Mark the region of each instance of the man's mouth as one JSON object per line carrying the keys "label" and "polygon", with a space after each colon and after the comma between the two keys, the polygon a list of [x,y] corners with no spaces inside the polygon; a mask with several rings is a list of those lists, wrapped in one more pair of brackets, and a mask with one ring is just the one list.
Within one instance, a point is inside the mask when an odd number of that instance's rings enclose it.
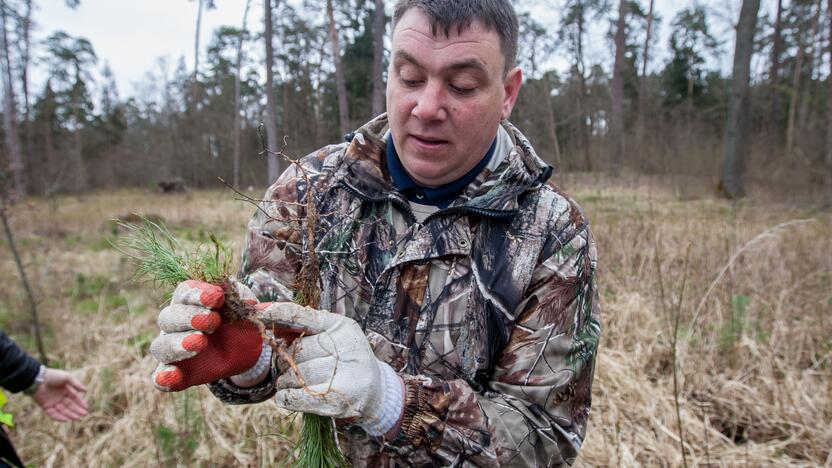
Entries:
{"label": "man's mouth", "polygon": [[444,145],[448,143],[448,141],[443,139],[428,136],[414,135],[412,134],[411,136],[418,145],[423,146],[429,148],[435,148]]}

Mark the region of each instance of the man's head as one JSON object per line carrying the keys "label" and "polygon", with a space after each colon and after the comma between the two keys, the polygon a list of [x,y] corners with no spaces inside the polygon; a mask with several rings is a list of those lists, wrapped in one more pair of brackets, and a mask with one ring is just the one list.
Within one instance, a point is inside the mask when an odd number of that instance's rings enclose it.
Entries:
{"label": "man's head", "polygon": [[458,34],[471,26],[474,21],[480,21],[487,29],[495,32],[499,38],[503,56],[505,60],[504,73],[508,73],[515,65],[518,46],[518,20],[513,7],[508,0],[464,0],[460,1],[410,0],[399,0],[395,6],[393,20],[394,27],[408,10],[415,8],[419,10],[430,22],[432,33],[435,36],[441,32],[446,38],[454,28]]}
{"label": "man's head", "polygon": [[395,7],[391,59],[388,79],[387,104],[391,131],[403,165],[409,174],[422,185],[434,187],[454,181],[472,169],[483,157],[496,135],[500,121],[510,115],[522,82],[522,74],[514,65],[517,48],[518,22],[509,0],[400,0]]}

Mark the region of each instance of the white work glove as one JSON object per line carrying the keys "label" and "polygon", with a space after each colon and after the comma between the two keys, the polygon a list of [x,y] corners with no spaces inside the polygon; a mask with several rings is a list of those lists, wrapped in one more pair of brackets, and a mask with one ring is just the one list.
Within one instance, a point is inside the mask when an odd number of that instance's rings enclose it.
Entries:
{"label": "white work glove", "polygon": [[389,365],[376,358],[360,326],[353,319],[340,315],[287,303],[273,305],[262,312],[264,320],[283,328],[288,328],[306,335],[294,341],[287,351],[293,358],[302,378],[279,357],[278,364],[281,368],[281,376],[276,380],[277,392],[275,398],[277,405],[288,410],[350,420],[360,425],[369,435],[378,436],[387,433],[399,422],[404,404],[404,385],[402,380]]}

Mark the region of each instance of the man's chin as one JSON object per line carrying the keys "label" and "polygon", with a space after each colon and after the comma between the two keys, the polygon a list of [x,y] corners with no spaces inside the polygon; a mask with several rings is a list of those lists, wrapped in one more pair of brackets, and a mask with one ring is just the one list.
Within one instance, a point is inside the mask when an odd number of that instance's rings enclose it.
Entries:
{"label": "man's chin", "polygon": [[409,171],[412,178],[421,185],[428,188],[436,188],[455,180],[455,178],[451,178],[452,174],[450,168],[431,168],[428,170],[419,170]]}

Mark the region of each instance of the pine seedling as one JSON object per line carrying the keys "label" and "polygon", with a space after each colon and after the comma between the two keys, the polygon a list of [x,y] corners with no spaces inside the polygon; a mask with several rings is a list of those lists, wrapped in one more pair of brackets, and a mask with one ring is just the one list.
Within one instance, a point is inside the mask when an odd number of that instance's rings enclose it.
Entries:
{"label": "pine seedling", "polygon": [[[255,323],[261,331],[261,335],[283,359],[289,362],[294,372],[299,372],[283,343],[265,334],[265,325],[254,317],[252,310],[242,303],[230,281],[232,258],[229,247],[219,242],[214,235],[210,235],[211,244],[203,244],[190,251],[162,224],[140,216],[140,224],[117,220],[118,225],[127,230],[128,234],[113,247],[133,261],[135,268],[134,280],[149,280],[160,286],[171,288],[188,279],[194,279],[222,286],[226,294],[226,302],[221,313],[232,319],[244,319]],[[331,468],[348,466],[349,463],[339,449],[331,418],[310,414],[304,414],[302,427],[296,450],[295,466],[303,468]],[[315,288],[300,287],[295,302],[305,306],[318,301]],[[303,268],[300,277],[317,274],[316,268]],[[299,285],[316,283],[301,280]]]}

